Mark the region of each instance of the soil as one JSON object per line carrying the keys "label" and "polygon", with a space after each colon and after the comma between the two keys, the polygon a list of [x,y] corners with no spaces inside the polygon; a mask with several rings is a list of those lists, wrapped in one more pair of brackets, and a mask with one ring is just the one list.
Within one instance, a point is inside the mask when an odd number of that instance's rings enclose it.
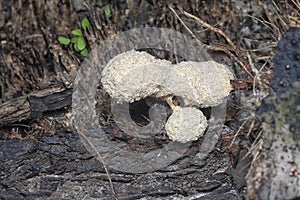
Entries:
{"label": "soil", "polygon": [[[89,52],[106,40],[121,32],[135,28],[155,27],[175,30],[197,39],[205,48],[214,60],[230,67],[238,80],[233,85],[235,89],[228,98],[227,112],[223,131],[214,147],[204,157],[199,158],[204,139],[200,137],[176,162],[155,172],[143,173],[122,173],[110,168],[112,180],[107,176],[106,171],[95,155],[91,155],[80,142],[78,134],[72,123],[71,104],[64,105],[62,109],[49,112],[4,124],[0,124],[0,170],[0,199],[64,199],[87,199],[91,198],[100,199],[174,199],[243,199],[246,195],[246,178],[252,159],[251,150],[260,139],[261,121],[255,117],[255,111],[260,105],[262,100],[268,93],[273,66],[272,60],[278,42],[289,27],[300,27],[299,3],[292,1],[264,1],[256,0],[246,1],[232,0],[210,1],[147,0],[93,1],[73,0],[53,1],[23,0],[12,1],[4,0],[0,4],[0,74],[0,105],[45,89],[56,88],[67,90],[74,87],[74,80],[85,58],[71,46],[62,45],[57,40],[59,36],[71,37],[71,31],[80,27],[81,21],[85,16],[89,19],[92,29],[84,33]],[[128,136],[116,126],[110,110],[110,98],[99,84],[96,99],[100,124],[104,129],[109,140],[127,150],[133,152],[146,153],[159,149],[170,142],[164,132],[158,133],[153,137],[145,138]],[[148,123],[148,106],[144,101],[136,104],[131,104],[130,111],[136,123],[144,125]],[[146,51],[159,58],[175,62],[184,59],[168,52],[148,48]],[[206,108],[205,113],[209,119],[211,109]],[[107,4],[111,14],[104,12]],[[115,192],[110,188],[110,184],[115,185]],[[155,100],[163,104],[163,99]],[[38,188],[30,184],[39,184]]]}

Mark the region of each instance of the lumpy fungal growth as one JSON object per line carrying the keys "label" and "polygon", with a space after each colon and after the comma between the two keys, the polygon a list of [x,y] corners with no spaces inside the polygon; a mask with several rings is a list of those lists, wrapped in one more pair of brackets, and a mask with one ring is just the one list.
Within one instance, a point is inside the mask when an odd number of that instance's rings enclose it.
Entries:
{"label": "lumpy fungal growth", "polygon": [[174,87],[173,90],[174,94],[182,97],[187,105],[192,104],[197,104],[201,107],[205,107],[216,106],[220,104],[224,98],[228,96],[228,95],[232,89],[230,82],[234,77],[227,67],[223,65],[213,61],[201,62],[195,62],[190,61],[186,62],[182,62],[174,66],[174,70],[179,78],[171,85],[178,84],[178,87]]}
{"label": "lumpy fungal growth", "polygon": [[105,90],[109,93],[111,97],[122,100],[122,101],[133,102],[154,94],[158,94],[155,96],[164,96],[164,94],[159,95],[160,92],[164,93],[159,87],[166,81],[165,77],[172,66],[170,61],[156,59],[155,57],[145,52],[140,52],[133,50],[118,55],[108,62],[102,73],[102,77],[101,81],[103,85]]}
{"label": "lumpy fungal growth", "polygon": [[[226,98],[231,90],[230,80],[233,79],[233,75],[227,67],[214,61],[200,62],[196,62],[188,61],[173,65],[169,61],[157,59],[148,53],[132,50],[116,56],[108,63],[102,74],[102,84],[105,90],[109,93],[111,97],[122,101],[133,102],[144,98],[148,96],[157,97],[167,97],[175,95],[179,96],[183,99],[186,106],[191,106],[196,105],[203,107],[217,106]],[[165,126],[168,135],[172,140],[185,143],[186,142],[196,140],[203,134],[207,126],[207,122],[202,112],[196,108],[188,107],[183,108],[171,106],[173,110],[173,114],[169,118]]]}
{"label": "lumpy fungal growth", "polygon": [[207,126],[207,122],[206,118],[201,111],[197,109],[192,107],[188,107],[182,108],[178,106],[177,106],[173,108],[173,113],[169,118],[165,126],[165,128],[170,139],[174,141],[176,141],[184,143],[197,140],[198,138],[202,136]]}

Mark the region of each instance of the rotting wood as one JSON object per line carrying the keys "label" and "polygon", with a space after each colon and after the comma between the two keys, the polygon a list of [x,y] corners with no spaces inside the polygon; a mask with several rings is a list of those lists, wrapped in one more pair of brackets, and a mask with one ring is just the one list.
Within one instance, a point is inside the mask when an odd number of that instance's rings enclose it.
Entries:
{"label": "rotting wood", "polygon": [[[0,126],[2,126],[30,119],[43,117],[43,114],[53,111],[58,110],[71,105],[72,103],[72,88],[64,89],[57,87],[53,88],[42,90],[33,92],[25,96],[23,96],[13,99],[2,104],[0,104]],[[251,89],[251,82],[244,80],[232,80],[231,84],[234,90],[247,90]]]}
{"label": "rotting wood", "polygon": [[20,121],[29,118],[31,112],[30,109],[30,105],[25,96],[22,97],[0,104],[0,125],[3,125],[12,123]]}
{"label": "rotting wood", "polygon": [[51,111],[58,110],[71,105],[72,88],[67,89],[63,89],[58,87],[53,87],[55,88],[51,88],[31,93],[25,96],[22,96],[6,102],[0,105],[0,126],[2,126],[13,123],[38,117],[39,118],[43,116],[43,113]]}

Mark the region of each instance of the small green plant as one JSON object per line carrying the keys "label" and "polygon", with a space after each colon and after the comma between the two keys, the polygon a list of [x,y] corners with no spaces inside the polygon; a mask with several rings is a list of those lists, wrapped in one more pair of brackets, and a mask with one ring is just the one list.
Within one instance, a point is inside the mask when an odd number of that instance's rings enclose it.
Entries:
{"label": "small green plant", "polygon": [[[60,43],[64,45],[69,45],[71,42],[76,52],[80,52],[81,55],[85,57],[89,56],[88,55],[87,43],[84,37],[81,29],[75,29],[71,31],[73,37],[70,39],[66,37],[61,37],[63,36],[58,37],[59,44]],[[81,26],[84,31],[91,31],[91,26],[89,20],[86,18],[88,17],[84,17],[81,22]]]}
{"label": "small green plant", "polygon": [[104,11],[106,18],[110,18],[111,16],[111,12],[110,5],[108,4],[106,5],[105,5],[103,9],[104,9]]}

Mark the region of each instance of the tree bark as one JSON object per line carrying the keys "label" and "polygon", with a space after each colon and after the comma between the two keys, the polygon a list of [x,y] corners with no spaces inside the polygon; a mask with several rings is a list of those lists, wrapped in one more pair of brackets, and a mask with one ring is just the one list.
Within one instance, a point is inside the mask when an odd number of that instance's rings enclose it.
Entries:
{"label": "tree bark", "polygon": [[254,159],[248,175],[247,184],[247,195],[248,199],[296,199],[300,197],[300,172],[299,168],[300,164],[300,109],[300,84],[299,80],[300,74],[300,28],[292,28],[285,34],[278,45],[276,54],[274,58],[274,73],[271,82],[271,89],[270,94],[263,102],[261,107],[256,114],[261,117],[263,124],[262,128],[263,130],[262,138],[257,148],[253,153]]}

